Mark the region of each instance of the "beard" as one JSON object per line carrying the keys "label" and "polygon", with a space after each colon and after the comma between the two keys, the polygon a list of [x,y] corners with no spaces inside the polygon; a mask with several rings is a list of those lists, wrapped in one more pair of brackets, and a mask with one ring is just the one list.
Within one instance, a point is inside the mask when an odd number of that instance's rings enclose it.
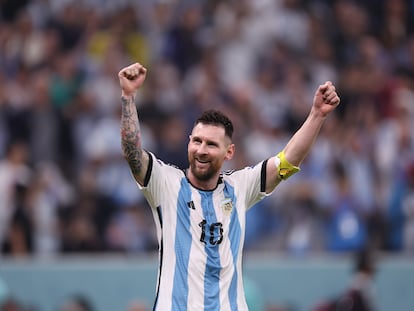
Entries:
{"label": "beard", "polygon": [[218,169],[211,163],[210,162],[208,168],[204,169],[200,169],[197,165],[197,162],[194,158],[190,163],[190,169],[192,173],[195,177],[201,181],[207,181],[214,177],[217,173]]}

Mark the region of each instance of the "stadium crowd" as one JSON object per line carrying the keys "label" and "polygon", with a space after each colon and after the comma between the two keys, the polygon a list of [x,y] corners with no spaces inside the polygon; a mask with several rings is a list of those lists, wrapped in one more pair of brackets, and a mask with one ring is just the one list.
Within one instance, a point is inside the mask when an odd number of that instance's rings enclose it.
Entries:
{"label": "stadium crowd", "polygon": [[233,169],[251,165],[278,152],[307,116],[316,86],[329,80],[335,83],[342,103],[325,124],[315,146],[301,168],[301,172],[278,187],[275,194],[247,213],[246,249],[254,251],[281,251],[293,254],[354,251],[368,245],[385,252],[414,252],[414,0],[145,0],[139,1],[71,0],[5,0],[0,4],[0,254],[14,256],[49,256],[72,253],[110,252],[133,253],[152,252],[156,250],[155,230],[148,206],[134,182],[120,148],[120,94],[117,74],[120,68],[134,61],[144,64],[149,71],[146,83],[137,98],[145,146],[165,161],[183,168],[187,166],[187,139],[192,120],[204,109],[214,107],[227,113],[235,124],[236,157],[225,169]]}

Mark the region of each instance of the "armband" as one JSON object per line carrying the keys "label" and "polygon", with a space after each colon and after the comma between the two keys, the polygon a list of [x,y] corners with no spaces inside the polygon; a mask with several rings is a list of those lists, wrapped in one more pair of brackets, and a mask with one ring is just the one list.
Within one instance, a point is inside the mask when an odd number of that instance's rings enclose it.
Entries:
{"label": "armband", "polygon": [[299,166],[295,166],[288,162],[285,157],[284,151],[281,151],[275,158],[276,165],[278,168],[278,174],[280,178],[280,179],[285,180],[300,170]]}

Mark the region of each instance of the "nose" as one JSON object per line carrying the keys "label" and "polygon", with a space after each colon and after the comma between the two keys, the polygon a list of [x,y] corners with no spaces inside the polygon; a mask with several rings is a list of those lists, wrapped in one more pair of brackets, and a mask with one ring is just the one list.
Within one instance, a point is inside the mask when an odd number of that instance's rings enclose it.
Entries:
{"label": "nose", "polygon": [[197,150],[197,154],[206,154],[208,153],[207,144],[204,142],[200,144]]}

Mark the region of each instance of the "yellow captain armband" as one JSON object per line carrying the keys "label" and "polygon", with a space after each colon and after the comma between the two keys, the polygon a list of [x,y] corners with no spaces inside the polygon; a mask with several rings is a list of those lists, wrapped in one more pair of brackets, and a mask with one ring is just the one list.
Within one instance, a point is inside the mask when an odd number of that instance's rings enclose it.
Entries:
{"label": "yellow captain armband", "polygon": [[285,180],[300,170],[299,166],[295,166],[288,162],[286,159],[284,151],[281,151],[275,158],[275,162],[278,169],[278,174],[280,178],[280,179]]}

